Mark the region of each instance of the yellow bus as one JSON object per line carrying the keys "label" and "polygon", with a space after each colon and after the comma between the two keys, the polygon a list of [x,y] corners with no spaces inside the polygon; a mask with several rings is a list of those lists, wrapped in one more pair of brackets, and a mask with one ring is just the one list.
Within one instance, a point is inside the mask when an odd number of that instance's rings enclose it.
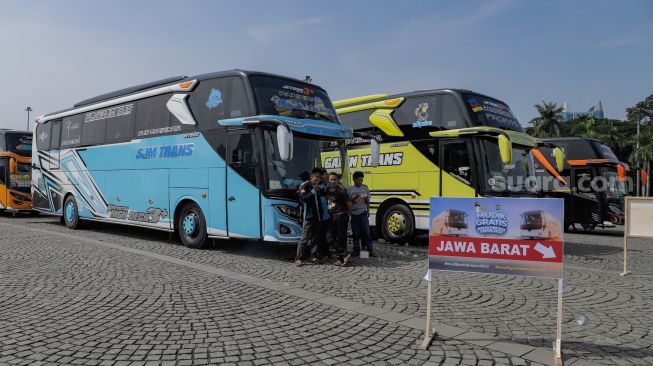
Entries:
{"label": "yellow bus", "polygon": [[[392,95],[378,94],[336,101],[334,105],[342,123],[353,128],[356,137],[349,141],[348,164],[351,172],[358,170],[365,172],[365,183],[371,191],[370,224],[374,228],[373,232],[389,241],[402,243],[410,241],[417,232],[429,230],[429,198],[433,196],[464,197],[493,196],[534,196],[539,191],[531,182],[536,182],[532,149],[537,148],[538,141],[524,133],[522,127],[505,103],[497,99],[467,90],[451,89],[436,89]],[[335,153],[325,153],[324,168],[337,170],[341,163]],[[371,163],[370,144],[375,139],[380,145],[379,166],[373,167]],[[562,152],[556,148],[557,160],[562,165]]]}
{"label": "yellow bus", "polygon": [[31,168],[32,136],[32,132],[16,131],[2,129],[0,132],[0,210],[15,213],[19,211],[28,210],[32,210],[32,204],[30,188],[31,184]]}

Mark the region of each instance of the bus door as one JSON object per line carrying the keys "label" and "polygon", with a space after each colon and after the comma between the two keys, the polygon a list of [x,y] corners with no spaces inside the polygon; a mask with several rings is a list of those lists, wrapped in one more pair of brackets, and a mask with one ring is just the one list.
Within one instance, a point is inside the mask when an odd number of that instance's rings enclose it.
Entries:
{"label": "bus door", "polygon": [[592,179],[595,175],[591,166],[582,166],[580,167],[573,167],[571,170],[573,182],[572,185],[572,194],[571,211],[571,219],[566,218],[566,221],[584,224],[601,223],[601,212],[600,195],[593,189]]}
{"label": "bus door", "polygon": [[251,129],[228,130],[228,139],[227,156],[228,160],[226,197],[227,201],[227,228],[229,236],[239,238],[261,238],[260,193],[258,188],[260,157],[257,148],[255,130]]}
{"label": "bus door", "polygon": [[442,139],[440,142],[440,195],[444,197],[476,197],[474,186],[472,156],[470,147],[467,141],[460,139]]}

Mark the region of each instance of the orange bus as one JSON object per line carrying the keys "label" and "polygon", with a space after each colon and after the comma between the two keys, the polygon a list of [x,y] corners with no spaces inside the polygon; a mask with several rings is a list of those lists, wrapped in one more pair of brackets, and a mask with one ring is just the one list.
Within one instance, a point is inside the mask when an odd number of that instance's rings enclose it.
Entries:
{"label": "orange bus", "polygon": [[4,129],[0,129],[0,211],[9,211],[15,214],[20,211],[28,211],[32,209],[31,188],[31,164],[32,142],[32,132],[16,131]]}

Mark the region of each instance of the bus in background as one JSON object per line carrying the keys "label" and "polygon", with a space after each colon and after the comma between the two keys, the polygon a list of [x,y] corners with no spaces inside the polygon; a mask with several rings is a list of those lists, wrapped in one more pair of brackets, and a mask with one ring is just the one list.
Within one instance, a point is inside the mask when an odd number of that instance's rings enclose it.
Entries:
{"label": "bus in background", "polygon": [[[624,218],[624,209],[625,197],[628,192],[626,185],[626,178],[629,168],[627,164],[620,161],[608,146],[599,140],[582,137],[561,137],[557,138],[544,138],[544,142],[558,146],[563,150],[566,158],[561,175],[568,178],[567,185],[562,187],[548,186],[543,187],[545,195],[550,197],[565,198],[565,228],[571,227],[575,229],[575,224],[579,224],[586,230],[591,230],[598,226],[622,225]],[[544,147],[540,149],[545,157],[549,160],[553,160],[551,148]],[[538,174],[546,177],[547,173],[538,160],[535,167]]]}
{"label": "bus in background", "polygon": [[321,145],[325,142],[339,143],[341,153],[346,154],[344,142],[352,137],[352,129],[341,125],[327,93],[320,86],[277,75],[239,70],[234,70],[189,77],[180,76],[112,92],[77,103],[72,108],[39,117],[35,134],[33,185],[34,207],[41,211],[63,216],[64,223],[73,230],[81,220],[104,221],[177,232],[186,247],[201,247],[206,238],[244,238],[278,242],[297,242],[301,232],[296,191],[314,166],[319,166]]}
{"label": "bus in background", "polygon": [[431,227],[434,234],[459,236],[467,234],[468,228],[468,215],[463,211],[452,209],[448,209],[437,216],[433,219]]}
{"label": "bus in background", "polygon": [[560,238],[561,231],[560,222],[553,217],[553,216],[542,210],[534,210],[530,211],[527,211],[521,214],[520,233],[521,237],[529,239],[543,239],[556,240]]}
{"label": "bus in background", "polygon": [[5,211],[10,211],[14,214],[20,211],[28,211],[32,209],[32,202],[30,190],[31,178],[32,132],[16,131],[4,129],[0,129],[0,210]]}
{"label": "bus in background", "polygon": [[[379,94],[348,99],[334,102],[342,123],[353,128],[355,133],[366,133],[369,138],[355,138],[349,142],[348,165],[351,170],[364,170],[366,183],[372,192],[370,224],[375,227],[375,234],[393,242],[407,242],[419,231],[429,231],[429,200],[432,196],[455,197],[499,196],[534,196],[537,189],[529,190],[525,179],[535,175],[532,150],[537,147],[537,141],[523,132],[523,128],[512,114],[509,107],[499,100],[472,91],[455,89],[436,89],[391,95]],[[370,167],[370,150],[365,144],[374,138],[381,144],[379,167]],[[340,162],[335,155],[325,157],[325,168],[340,168]]]}

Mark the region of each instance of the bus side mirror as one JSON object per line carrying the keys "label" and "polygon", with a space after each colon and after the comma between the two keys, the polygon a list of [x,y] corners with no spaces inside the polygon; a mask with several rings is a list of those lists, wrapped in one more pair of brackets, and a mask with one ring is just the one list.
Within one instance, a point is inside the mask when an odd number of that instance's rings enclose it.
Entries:
{"label": "bus side mirror", "polygon": [[623,164],[619,163],[617,165],[617,169],[618,177],[620,182],[625,182],[626,178],[626,169]]}
{"label": "bus side mirror", "polygon": [[556,164],[556,168],[558,172],[562,172],[564,168],[564,157],[565,159],[564,153],[561,148],[557,147],[554,150]]}
{"label": "bus side mirror", "polygon": [[378,142],[374,139],[371,139],[370,143],[371,149],[371,164],[369,164],[373,167],[377,167],[379,166],[380,154],[380,146]]}
{"label": "bus side mirror", "polygon": [[499,150],[503,164],[511,164],[513,159],[512,158],[512,143],[509,138],[505,135],[502,134],[498,136],[498,142]]}
{"label": "bus side mirror", "polygon": [[293,157],[293,150],[294,144],[293,135],[289,128],[283,125],[279,125],[277,128],[277,138],[279,153],[281,160],[286,161],[290,161]]}
{"label": "bus side mirror", "polygon": [[9,166],[10,174],[15,174],[17,170],[16,160],[12,158],[10,158],[9,161]]}

